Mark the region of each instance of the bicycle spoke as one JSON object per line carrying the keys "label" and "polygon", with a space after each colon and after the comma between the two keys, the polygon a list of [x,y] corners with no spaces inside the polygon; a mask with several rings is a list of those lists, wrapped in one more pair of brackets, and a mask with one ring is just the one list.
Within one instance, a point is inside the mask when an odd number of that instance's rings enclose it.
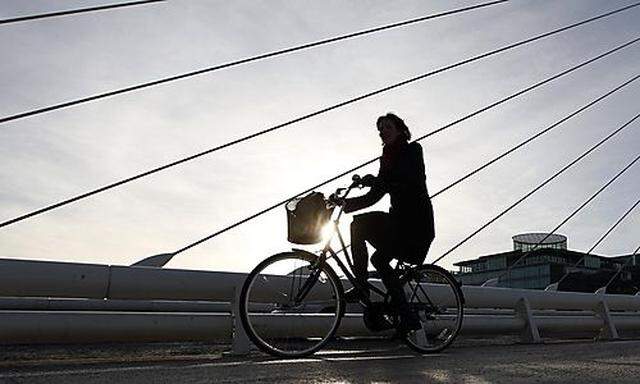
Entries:
{"label": "bicycle spoke", "polygon": [[457,335],[461,327],[463,313],[461,296],[456,282],[449,273],[436,267],[427,265],[415,268],[411,278],[407,283],[410,294],[409,302],[413,311],[417,313],[421,323],[421,329],[408,332],[406,340],[408,345],[419,352],[427,353],[440,351],[450,344]]}
{"label": "bicycle spoke", "polygon": [[325,264],[315,267],[313,261],[315,256],[304,253],[291,252],[272,256],[259,265],[248,277],[243,288],[242,304],[244,308],[242,317],[247,333],[255,344],[268,353],[280,356],[302,356],[313,352],[325,343],[335,331],[339,323],[343,308],[338,286],[339,280],[333,271]]}
{"label": "bicycle spoke", "polygon": [[429,297],[429,296],[426,292],[424,288],[423,288],[421,284],[417,284],[424,296],[429,303],[429,305],[433,308],[435,308],[435,306]]}

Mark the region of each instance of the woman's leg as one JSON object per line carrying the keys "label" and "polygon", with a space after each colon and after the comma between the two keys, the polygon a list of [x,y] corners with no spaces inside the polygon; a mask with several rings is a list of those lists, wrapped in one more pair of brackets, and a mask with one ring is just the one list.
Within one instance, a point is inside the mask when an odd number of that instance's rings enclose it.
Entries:
{"label": "woman's leg", "polygon": [[394,259],[394,255],[387,251],[383,250],[378,250],[371,256],[371,261],[378,272],[392,299],[393,304],[397,307],[401,315],[408,310],[408,304],[401,284],[395,270],[391,267],[390,262]]}
{"label": "woman's leg", "polygon": [[384,240],[388,233],[387,228],[389,224],[388,218],[388,214],[384,212],[369,212],[364,214],[356,215],[351,224],[351,249],[353,257],[354,269],[354,274],[357,280],[362,283],[366,281],[368,276],[367,268],[368,264],[368,254],[366,244],[368,242],[377,249],[381,247],[385,241]]}
{"label": "woman's leg", "polygon": [[414,264],[420,264],[423,262],[429,247],[430,243],[417,247],[409,247],[410,249],[401,250],[399,244],[395,247],[377,250],[371,257],[371,261],[378,272],[385,286],[400,317],[400,324],[397,331],[401,336],[405,332],[412,329],[417,329],[421,326],[419,319],[416,314],[412,312],[406,298],[404,290],[396,271],[390,264],[394,258]]}

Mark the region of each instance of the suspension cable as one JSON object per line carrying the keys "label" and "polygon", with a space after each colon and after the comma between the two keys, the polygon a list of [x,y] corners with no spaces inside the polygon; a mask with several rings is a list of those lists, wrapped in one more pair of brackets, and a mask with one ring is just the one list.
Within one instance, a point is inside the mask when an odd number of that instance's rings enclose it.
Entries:
{"label": "suspension cable", "polygon": [[434,194],[431,198],[434,198],[472,176],[483,170],[514,152],[557,127],[572,118],[588,109],[639,78],[640,75],[638,75],[618,86],[612,90],[592,101],[544,129],[494,158],[443,188]]}
{"label": "suspension cable", "polygon": [[624,173],[636,162],[640,159],[640,154],[630,163],[617,174],[595,193],[580,206],[575,210],[566,218],[559,224],[532,248],[524,254],[512,264],[508,270],[497,278],[498,280],[505,275],[514,267],[522,261],[530,254],[535,250],[549,237],[554,234],[561,227],[573,217],[596,197],[610,185],[620,176]]}
{"label": "suspension cable", "polygon": [[607,232],[601,236],[601,238],[589,249],[588,253],[591,253],[602,241],[606,239],[611,232],[633,211],[640,203],[640,199],[638,199],[633,206],[630,207],[616,222],[611,228],[609,228]]}
{"label": "suspension cable", "polygon": [[296,197],[310,192],[322,186],[347,175],[367,165],[374,163],[374,162],[380,158],[375,158],[341,173],[298,194],[281,201],[239,221],[203,238],[183,247],[173,253],[174,256],[185,251],[203,243],[242,224],[266,213],[280,206],[285,204],[292,199]]}
{"label": "suspension cable", "polygon": [[[451,253],[507,213],[561,174],[581,160],[606,141],[640,117],[640,114],[636,114],[632,119],[627,122],[622,126],[592,147],[551,176],[526,194],[479,228],[466,237],[434,261],[433,265]],[[639,155],[634,160],[597,192],[593,195],[575,211],[543,239],[540,243],[544,242],[547,238],[563,225],[607,187],[635,163],[640,157]],[[521,257],[514,265],[524,258]]]}
{"label": "suspension cable", "polygon": [[[221,64],[193,71],[138,84],[131,86],[111,91],[73,100],[0,118],[0,124],[32,116],[89,102],[130,92],[208,73],[243,64],[285,54],[339,41],[408,25],[454,14],[507,2],[509,0],[499,0],[435,14],[369,29],[314,42],[266,53]],[[613,12],[620,12],[626,10],[624,8]],[[600,16],[605,17],[610,14]],[[639,3],[633,6],[640,5]]]}
{"label": "suspension cable", "polygon": [[[590,255],[597,246],[608,237],[609,234],[630,214],[640,203],[640,198],[620,217],[593,245],[576,263],[571,266],[575,268],[584,260],[585,260],[586,256]],[[555,283],[558,288],[560,284],[569,274],[569,270],[568,268],[564,275]],[[613,277],[605,286],[608,286],[611,281],[613,281]],[[511,268],[506,271],[508,272]]]}
{"label": "suspension cable", "polygon": [[[604,292],[605,294],[609,286],[621,273],[626,266],[633,261],[635,257],[638,253],[638,250],[640,250],[640,246],[630,257],[616,272],[608,281],[603,288],[604,288]],[[638,290],[636,294],[639,292]]]}
{"label": "suspension cable", "polygon": [[[349,170],[342,173],[328,180],[314,186],[294,196],[284,200],[265,209],[203,238],[186,246],[175,252],[177,254],[186,250],[194,247],[254,218],[272,210],[296,197],[307,193],[328,183],[346,175],[356,170],[372,163],[381,157],[377,157]],[[638,118],[640,114],[636,116],[602,140],[551,178],[531,192],[492,221],[484,226],[462,242],[458,244],[455,248],[465,242],[501,216],[549,182],[570,167],[615,135],[625,128]],[[603,97],[605,97],[639,78],[640,74],[613,90]],[[446,255],[446,254],[435,261],[434,264]],[[454,250],[452,248],[448,253]]]}
{"label": "suspension cable", "polygon": [[[212,152],[223,147],[218,147],[173,162],[121,180],[93,190],[44,207],[0,223],[0,228],[4,227],[46,212],[111,189],[161,171],[174,166],[194,159]],[[416,139],[415,141],[419,141],[443,131],[451,127],[508,101],[516,98],[539,87],[557,79],[592,63],[640,41],[640,37],[632,40],[607,51],[579,64],[565,70],[506,97],[490,104],[431,132]],[[376,157],[346,172],[352,172],[372,163],[380,158]],[[332,178],[320,184],[316,188],[335,180],[337,178]],[[294,121],[279,125],[282,126],[293,123]],[[269,208],[262,213],[269,212]],[[339,177],[345,176],[342,173]],[[232,145],[228,143],[224,146]]]}
{"label": "suspension cable", "polygon": [[[541,131],[506,151],[489,161],[458,179],[453,182],[432,195],[431,198],[432,199],[447,191],[454,186],[464,181],[514,152],[534,140],[540,137],[575,116],[601,101],[638,79],[640,75],[637,75],[618,86],[575,111]],[[344,248],[343,248],[338,253],[343,252]],[[345,248],[347,248],[351,245],[347,245]]]}
{"label": "suspension cable", "polygon": [[65,16],[69,15],[107,10],[126,7],[143,5],[153,3],[164,2],[167,0],[145,0],[143,1],[136,1],[123,3],[111,4],[100,6],[68,10],[49,13],[30,15],[0,20],[0,25],[5,24],[28,21],[47,18]]}

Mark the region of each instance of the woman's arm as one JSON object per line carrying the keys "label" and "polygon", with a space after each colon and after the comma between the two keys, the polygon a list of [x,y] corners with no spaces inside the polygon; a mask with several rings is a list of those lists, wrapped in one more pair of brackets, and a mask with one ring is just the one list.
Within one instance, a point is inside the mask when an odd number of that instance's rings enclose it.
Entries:
{"label": "woman's arm", "polygon": [[344,212],[348,213],[366,208],[373,205],[382,199],[385,193],[382,189],[374,185],[369,192],[364,195],[352,198],[345,199]]}
{"label": "woman's arm", "polygon": [[378,172],[378,177],[374,177],[370,175],[363,176],[363,181],[366,181],[368,185],[364,184],[372,188],[364,195],[352,198],[345,199],[344,211],[348,213],[366,208],[373,205],[379,201],[387,192],[384,188],[381,182],[381,171]]}

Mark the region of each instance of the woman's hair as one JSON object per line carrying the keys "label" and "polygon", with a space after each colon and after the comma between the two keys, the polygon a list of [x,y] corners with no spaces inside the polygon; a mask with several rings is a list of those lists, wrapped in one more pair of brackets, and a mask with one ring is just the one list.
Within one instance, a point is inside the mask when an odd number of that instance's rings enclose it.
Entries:
{"label": "woman's hair", "polygon": [[411,134],[409,129],[402,119],[396,115],[392,113],[387,113],[386,115],[380,116],[377,120],[376,125],[379,129],[381,123],[386,119],[392,122],[398,131],[400,131],[404,139],[408,142],[411,138]]}

